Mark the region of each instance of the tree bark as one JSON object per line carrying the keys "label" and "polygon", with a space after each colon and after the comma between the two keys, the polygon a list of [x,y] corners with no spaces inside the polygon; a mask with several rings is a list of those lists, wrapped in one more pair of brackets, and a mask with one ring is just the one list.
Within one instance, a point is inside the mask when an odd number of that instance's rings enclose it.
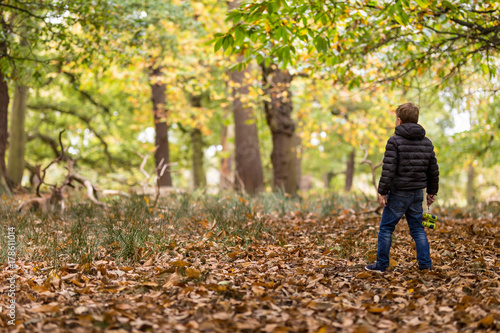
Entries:
{"label": "tree bark", "polygon": [[[168,127],[166,119],[166,111],[165,107],[166,101],[166,88],[165,84],[161,82],[162,72],[162,67],[157,67],[153,68],[150,68],[149,74],[150,78],[150,84],[152,91],[152,95],[153,111],[155,127],[155,142],[156,146],[155,157],[155,165],[157,166],[161,163],[165,165],[170,163],[168,133]],[[168,187],[172,186],[172,181],[169,167],[167,167],[162,176],[159,175],[157,182],[159,187]],[[161,174],[161,167],[159,172]]]}
{"label": "tree bark", "polygon": [[[235,70],[229,73],[230,79],[234,85],[232,93],[233,97],[233,111],[235,127],[235,179],[234,183],[235,189],[249,193],[254,194],[260,191],[264,188],[262,164],[261,160],[257,127],[255,121],[254,110],[245,102],[248,100],[249,86],[245,75],[249,75],[251,71],[247,68],[240,71]],[[230,10],[236,8],[241,4],[239,0],[228,1],[228,6]],[[242,54],[238,56],[238,62],[244,58]]]}
{"label": "tree bark", "polygon": [[471,162],[468,167],[467,178],[467,202],[468,206],[473,206],[474,204],[474,180],[475,172],[474,167]]}
{"label": "tree bark", "polygon": [[346,192],[350,192],[352,187],[354,174],[355,170],[355,149],[353,149],[349,155],[346,168],[345,179],[345,190]]}
{"label": "tree bark", "polygon": [[233,188],[234,184],[232,180],[233,178],[232,172],[233,168],[233,164],[234,154],[232,153],[234,150],[234,144],[230,141],[234,140],[234,125],[230,124],[227,126],[223,124],[221,131],[221,138],[222,152],[225,154],[230,154],[229,156],[221,158],[220,177],[220,189],[224,190]]}
{"label": "tree bark", "polygon": [[294,133],[294,135],[292,143],[294,147],[294,151],[293,153],[295,157],[295,169],[296,181],[297,189],[301,188],[302,173],[301,162],[302,162],[301,139],[297,134],[298,133]]}
{"label": "tree bark", "polygon": [[[202,136],[201,130],[198,128],[193,128],[191,131],[192,157],[192,161],[193,183],[195,189],[206,186],[206,177],[203,166],[203,157],[204,159]],[[191,106],[195,108],[201,108],[201,96],[191,96],[190,98]]]}
{"label": "tree bark", "polygon": [[203,159],[204,157],[202,143],[202,135],[200,129],[196,128],[191,131],[192,154],[193,168],[193,178],[194,188],[204,187],[206,184],[206,179],[203,164]]}
{"label": "tree bark", "polygon": [[249,71],[246,69],[240,72],[236,71],[231,73],[231,79],[236,85],[233,91],[233,111],[235,127],[235,179],[234,183],[237,190],[242,190],[254,194],[262,190],[264,186],[263,181],[263,175],[259,144],[258,133],[252,108],[245,105],[241,98],[249,93],[248,85],[245,81],[245,73]]}
{"label": "tree bark", "polygon": [[266,115],[266,120],[272,133],[273,147],[271,158],[273,169],[273,188],[276,190],[283,190],[287,193],[293,194],[297,191],[296,166],[295,162],[296,158],[293,141],[293,137],[295,132],[295,125],[291,117],[293,107],[290,90],[290,84],[293,77],[286,71],[279,69],[273,64],[269,67],[262,66],[263,70],[263,80],[265,93],[269,96],[268,100],[264,101],[264,107]]}
{"label": "tree bark", "polygon": [[7,169],[7,174],[10,180],[17,186],[21,185],[23,174],[25,161],[24,158],[26,138],[25,137],[25,116],[28,87],[20,85],[15,88],[14,98],[12,107],[11,118],[10,134],[9,155]]}
{"label": "tree bark", "polygon": [[[11,192],[6,180],[6,172],[5,155],[7,143],[8,131],[8,111],[9,99],[8,86],[3,73],[0,69],[0,194],[10,196]],[[0,52],[5,52],[5,46],[0,44]],[[2,57],[0,55],[0,60]]]}
{"label": "tree bark", "polygon": [[331,171],[323,173],[323,181],[325,189],[329,189],[331,186],[331,181],[335,175],[335,173]]}

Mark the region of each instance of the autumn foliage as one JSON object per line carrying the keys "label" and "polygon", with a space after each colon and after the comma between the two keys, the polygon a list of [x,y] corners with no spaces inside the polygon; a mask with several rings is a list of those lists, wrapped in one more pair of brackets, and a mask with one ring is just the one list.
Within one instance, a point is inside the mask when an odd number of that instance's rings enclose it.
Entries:
{"label": "autumn foliage", "polygon": [[[500,261],[498,256],[500,225],[497,210],[468,212],[458,209],[438,209],[439,224],[437,229],[428,231],[435,270],[419,272],[415,260],[415,249],[404,220],[399,223],[395,232],[389,272],[381,275],[364,271],[364,265],[375,260],[379,216],[368,212],[369,204],[343,198],[330,198],[299,200],[287,196],[271,195],[249,198],[233,196],[221,197],[183,195],[165,202],[163,208],[152,208],[147,198],[137,197],[126,203],[116,204],[106,211],[75,203],[65,217],[17,216],[7,209],[2,210],[2,226],[17,222],[18,260],[16,331],[123,332],[127,331],[184,332],[280,332],[477,331],[492,332],[500,329]],[[5,327],[8,319],[3,313],[0,322]],[[7,300],[6,294],[1,294],[2,303]]]}

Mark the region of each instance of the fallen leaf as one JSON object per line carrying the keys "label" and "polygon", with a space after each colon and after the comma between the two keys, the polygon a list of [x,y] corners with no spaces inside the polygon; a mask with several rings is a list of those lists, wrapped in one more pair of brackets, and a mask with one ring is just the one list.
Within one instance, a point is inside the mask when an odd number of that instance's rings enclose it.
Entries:
{"label": "fallen leaf", "polygon": [[30,312],[39,313],[51,312],[55,313],[55,312],[59,311],[60,308],[58,306],[54,305],[50,305],[46,304],[48,305],[44,305],[31,309],[29,309]]}
{"label": "fallen leaf", "polygon": [[186,271],[186,276],[187,276],[191,278],[199,278],[201,271],[198,270],[193,268],[187,268]]}
{"label": "fallen leaf", "polygon": [[372,276],[369,272],[363,271],[361,272],[356,274],[356,277],[362,279],[364,279],[372,277]]}
{"label": "fallen leaf", "polygon": [[494,317],[491,315],[485,317],[478,322],[479,327],[483,327],[486,328],[490,327],[493,323],[494,321]]}

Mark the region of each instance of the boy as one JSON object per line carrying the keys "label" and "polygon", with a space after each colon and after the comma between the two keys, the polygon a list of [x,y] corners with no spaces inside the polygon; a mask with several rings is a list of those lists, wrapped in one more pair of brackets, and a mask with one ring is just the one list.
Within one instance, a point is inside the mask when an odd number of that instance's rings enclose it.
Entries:
{"label": "boy", "polygon": [[417,258],[420,270],[432,268],[428,239],[422,221],[423,210],[422,206],[423,200],[423,189],[427,187],[427,205],[429,206],[435,201],[435,197],[438,191],[439,179],[439,170],[432,142],[426,137],[424,128],[418,124],[419,108],[411,103],[406,103],[399,106],[396,110],[396,122],[395,135],[388,140],[383,162],[383,169],[378,188],[380,206],[384,206],[378,237],[377,263],[365,266],[366,270],[382,273],[388,268],[392,234],[401,217],[405,214],[410,229],[410,233],[416,244]]}

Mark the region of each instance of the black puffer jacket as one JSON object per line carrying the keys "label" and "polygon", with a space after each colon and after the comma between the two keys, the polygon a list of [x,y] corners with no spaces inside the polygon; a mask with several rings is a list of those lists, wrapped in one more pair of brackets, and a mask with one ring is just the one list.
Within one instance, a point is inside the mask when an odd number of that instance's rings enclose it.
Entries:
{"label": "black puffer jacket", "polygon": [[379,184],[378,191],[380,195],[385,195],[391,190],[409,191],[427,188],[427,194],[437,194],[439,186],[439,170],[432,143],[429,139],[425,137],[426,132],[423,127],[418,124],[412,123],[406,123],[396,127],[395,131],[395,135],[390,138],[387,143],[383,163],[383,169]]}

